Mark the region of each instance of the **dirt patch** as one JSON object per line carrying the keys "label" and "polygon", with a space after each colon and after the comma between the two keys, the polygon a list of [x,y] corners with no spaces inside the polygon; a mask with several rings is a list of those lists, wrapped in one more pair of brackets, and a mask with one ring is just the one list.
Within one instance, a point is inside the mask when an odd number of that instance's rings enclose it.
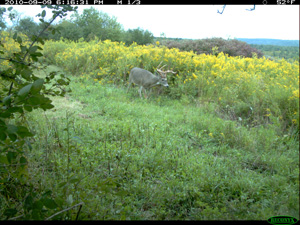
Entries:
{"label": "dirt patch", "polygon": [[64,117],[66,116],[66,112],[73,113],[77,114],[77,112],[82,110],[84,106],[84,104],[79,101],[73,99],[68,96],[63,97],[57,96],[51,96],[49,97],[52,101],[52,103],[55,107],[52,109],[45,112],[47,115],[51,116],[60,117]]}

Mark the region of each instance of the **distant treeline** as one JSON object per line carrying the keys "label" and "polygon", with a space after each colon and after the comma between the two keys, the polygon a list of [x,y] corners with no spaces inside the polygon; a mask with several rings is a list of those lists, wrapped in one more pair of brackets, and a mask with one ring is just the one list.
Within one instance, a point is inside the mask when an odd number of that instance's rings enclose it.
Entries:
{"label": "distant treeline", "polygon": [[269,45],[286,46],[298,46],[299,48],[299,40],[289,40],[271,39],[258,39],[240,38],[235,38],[238,40],[243,41],[249,44],[254,45]]}
{"label": "distant treeline", "polygon": [[[107,14],[92,8],[84,9],[80,15],[78,12],[73,13],[70,19],[65,19],[56,24],[52,25],[44,32],[43,37],[48,38],[46,39],[60,40],[61,38],[74,41],[81,39],[88,41],[96,39],[101,40],[109,39],[113,41],[121,41],[126,43],[127,46],[135,42],[141,45],[153,42],[154,38],[153,34],[147,30],[139,29],[141,28],[124,30],[122,25],[118,23],[116,17],[111,17]],[[2,18],[0,18],[0,30],[13,31],[11,32],[17,31],[23,33],[31,38],[34,35],[38,35],[39,32],[43,27],[42,23],[35,23],[32,17],[25,17],[20,19],[11,27],[7,27]]]}
{"label": "distant treeline", "polygon": [[299,47],[293,46],[285,46],[267,45],[263,45],[251,44],[251,47],[255,48],[259,50],[263,53],[265,57],[274,58],[282,58],[295,60],[299,60]]}

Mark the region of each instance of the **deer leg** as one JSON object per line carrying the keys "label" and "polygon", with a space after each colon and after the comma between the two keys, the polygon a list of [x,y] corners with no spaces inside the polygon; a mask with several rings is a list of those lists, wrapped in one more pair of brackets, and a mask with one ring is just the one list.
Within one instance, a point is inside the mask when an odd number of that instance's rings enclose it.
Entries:
{"label": "deer leg", "polygon": [[149,98],[148,97],[146,93],[146,89],[144,87],[144,94],[145,98]]}
{"label": "deer leg", "polygon": [[148,96],[149,98],[152,93],[152,88],[149,89],[149,94]]}
{"label": "deer leg", "polygon": [[141,92],[143,88],[143,87],[142,85],[139,89],[139,94],[142,99],[142,97]]}
{"label": "deer leg", "polygon": [[160,95],[162,91],[163,86],[160,86],[158,90],[158,94]]}
{"label": "deer leg", "polygon": [[130,88],[132,83],[130,82],[128,86],[126,94],[127,92],[128,94],[128,92]]}

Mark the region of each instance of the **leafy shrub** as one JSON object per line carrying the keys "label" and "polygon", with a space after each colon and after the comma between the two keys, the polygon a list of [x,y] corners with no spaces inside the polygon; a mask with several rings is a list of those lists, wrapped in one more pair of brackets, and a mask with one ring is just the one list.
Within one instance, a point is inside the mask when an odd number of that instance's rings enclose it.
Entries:
{"label": "leafy shrub", "polygon": [[[26,151],[31,149],[31,141],[29,138],[35,136],[30,129],[26,120],[26,112],[30,112],[39,108],[45,111],[54,107],[51,103],[52,101],[45,95],[62,96],[67,92],[63,87],[69,84],[69,80],[62,74],[58,78],[56,72],[52,72],[43,78],[36,76],[33,71],[35,69],[42,69],[37,66],[40,58],[42,55],[41,50],[44,43],[43,38],[40,37],[43,32],[41,31],[39,36],[32,36],[33,42],[29,44],[28,39],[22,35],[16,33],[12,36],[4,32],[0,44],[0,66],[1,70],[0,75],[1,82],[0,93],[0,173],[1,180],[0,185],[0,200],[1,204],[0,212],[1,218],[12,218],[18,214],[17,218],[32,219],[43,219],[58,206],[52,198],[53,196],[52,192],[48,190],[39,190],[38,194],[34,192],[38,189],[31,180],[28,170],[28,161],[26,155]],[[69,6],[47,6],[54,9],[54,14],[50,23],[45,23],[49,26],[58,16],[63,16],[67,12],[74,9]],[[44,9],[40,15],[42,23],[46,13]]]}
{"label": "leafy shrub", "polygon": [[216,46],[218,48],[218,52],[224,52],[222,53],[227,54],[230,56],[237,56],[252,57],[252,52],[256,53],[259,58],[263,56],[263,54],[258,50],[252,47],[245,42],[240,41],[236,40],[227,40],[220,38],[213,38],[209,39],[189,40],[178,41],[170,40],[162,41],[162,43],[161,44],[166,46],[169,48],[177,48],[181,50],[182,51],[193,51],[198,54],[212,54],[214,53],[212,49]]}

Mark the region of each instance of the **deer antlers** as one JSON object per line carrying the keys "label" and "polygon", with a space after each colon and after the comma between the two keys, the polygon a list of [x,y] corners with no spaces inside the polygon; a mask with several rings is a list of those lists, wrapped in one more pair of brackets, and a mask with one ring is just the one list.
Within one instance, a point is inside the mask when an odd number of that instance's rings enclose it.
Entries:
{"label": "deer antlers", "polygon": [[172,73],[175,74],[177,73],[171,70],[164,71],[161,69],[167,65],[165,65],[163,66],[159,68],[159,67],[162,62],[162,60],[158,66],[157,65],[157,70],[160,74],[162,77],[166,77],[167,72],[168,73]]}

